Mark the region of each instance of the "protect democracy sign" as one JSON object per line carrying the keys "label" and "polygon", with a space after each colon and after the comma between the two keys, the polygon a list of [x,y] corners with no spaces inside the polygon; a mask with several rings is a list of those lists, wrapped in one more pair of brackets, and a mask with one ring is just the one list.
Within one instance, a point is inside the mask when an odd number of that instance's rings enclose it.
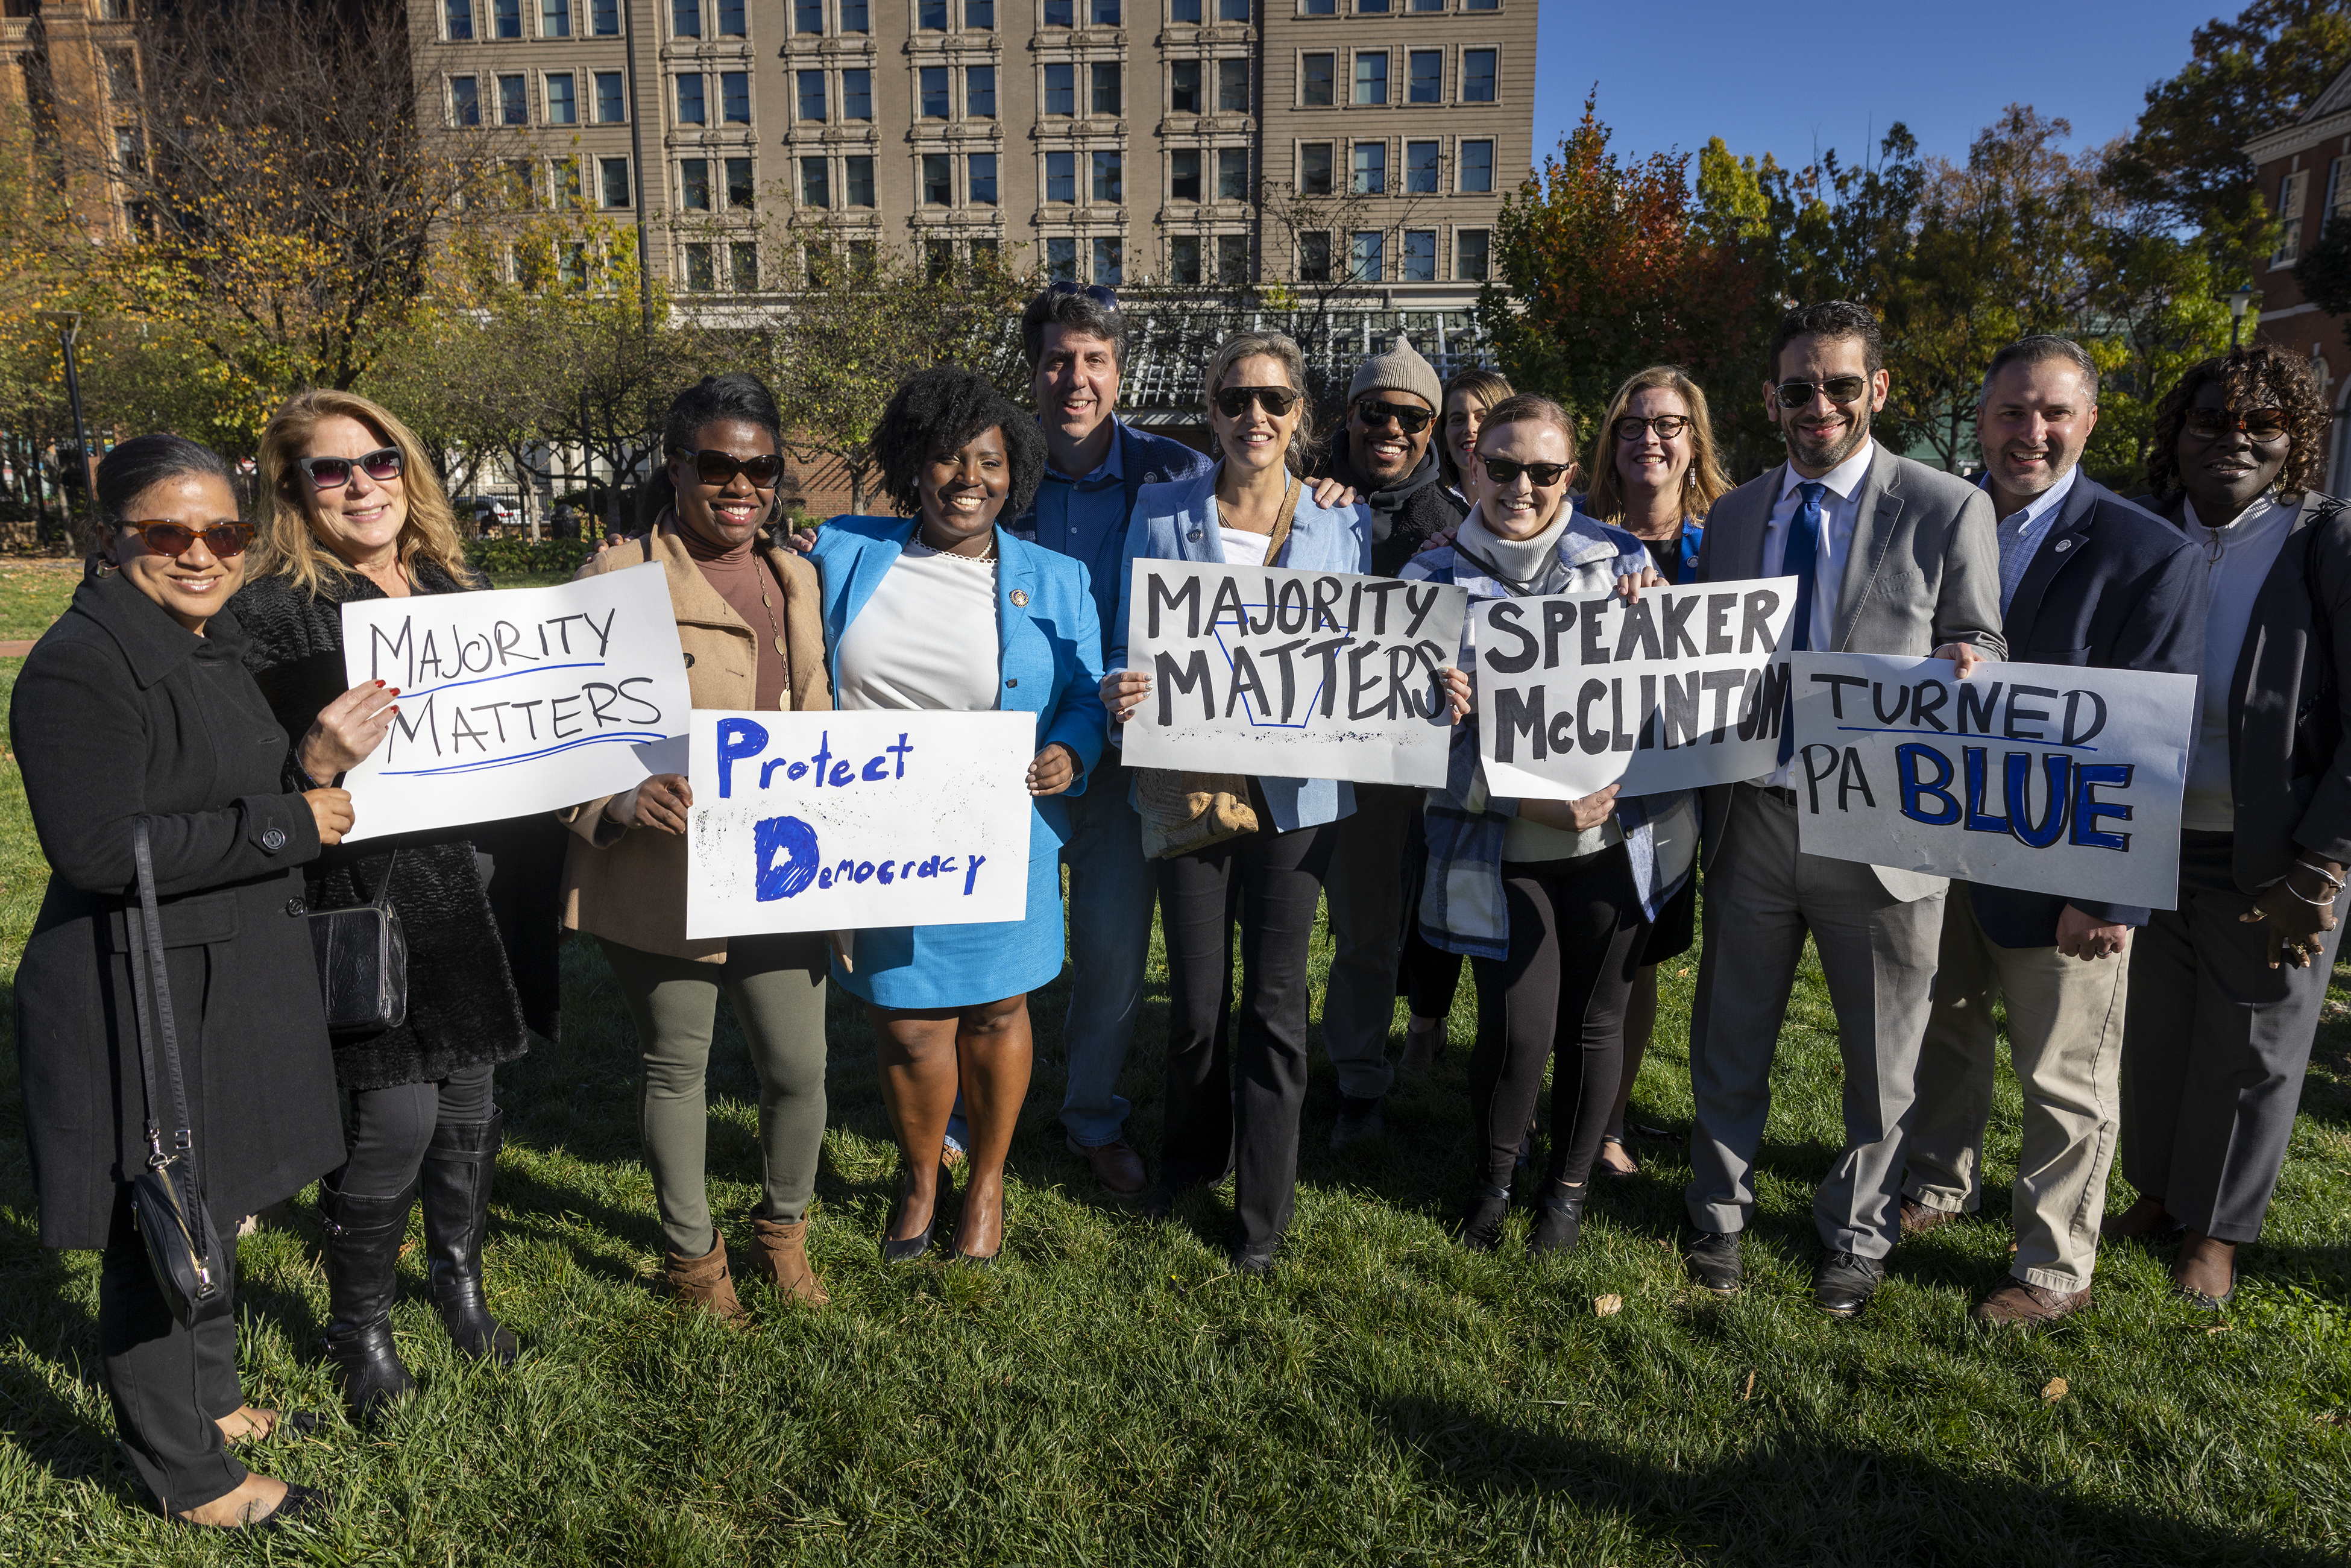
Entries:
{"label": "protect democracy sign", "polygon": [[1631,604],[1615,593],[1482,601],[1473,608],[1480,747],[1489,789],[1497,796],[1574,800],[1617,782],[1628,796],[1692,788],[1766,775],[1775,768],[1789,673],[1783,646],[1798,580],[1780,578],[1677,588],[1645,588]]}
{"label": "protect democracy sign", "polygon": [[354,805],[353,840],[489,821],[559,808],[631,788],[652,773],[683,767],[682,747],[662,743],[685,734],[690,696],[664,570],[649,564],[554,587],[355,601],[341,608],[347,683],[381,680],[400,690],[399,710],[385,742],[344,778]]}
{"label": "protect democracy sign", "polygon": [[1028,713],[899,711],[750,713],[697,710],[692,713],[687,936],[695,939],[759,934],[1018,920],[1025,917],[1031,824],[1025,774],[1035,751],[1036,716]]}
{"label": "protect democracy sign", "polygon": [[1125,761],[1137,766],[1428,786],[1443,784],[1451,721],[1439,672],[1457,662],[1468,595],[1460,588],[1343,573],[1137,559],[1130,583],[1129,667],[1152,678],[1152,692],[1129,717],[1122,744]]}
{"label": "protect democracy sign", "polygon": [[1962,682],[1948,660],[1800,652],[1792,657],[1800,844],[1806,852],[2042,893],[2161,908],[2175,907],[2182,796],[2198,683],[2189,674],[2001,663],[1980,664]]}

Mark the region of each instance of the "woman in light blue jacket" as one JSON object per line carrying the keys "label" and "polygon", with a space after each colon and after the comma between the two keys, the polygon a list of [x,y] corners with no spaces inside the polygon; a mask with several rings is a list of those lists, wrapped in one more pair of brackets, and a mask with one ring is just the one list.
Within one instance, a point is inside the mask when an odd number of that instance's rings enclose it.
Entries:
{"label": "woman in light blue jacket", "polygon": [[[1259,831],[1158,862],[1163,934],[1171,978],[1161,1176],[1149,1212],[1166,1215],[1183,1190],[1237,1173],[1231,1262],[1237,1272],[1267,1273],[1292,1209],[1301,1113],[1308,1078],[1308,946],[1339,821],[1354,810],[1353,788],[1345,781],[1262,777],[1249,780]],[[1226,341],[1210,362],[1205,384],[1218,464],[1205,476],[1144,487],[1130,523],[1123,564],[1120,620],[1112,635],[1102,698],[1119,722],[1149,693],[1149,676],[1125,667],[1131,564],[1137,558],[1364,573],[1369,570],[1370,520],[1361,505],[1330,510],[1317,504],[1305,476],[1311,433],[1302,357],[1293,340],[1278,334],[1242,333]],[[1238,916],[1244,965],[1237,1061],[1228,1044],[1233,922]],[[1270,538],[1286,511],[1293,517],[1279,556],[1268,560]]]}

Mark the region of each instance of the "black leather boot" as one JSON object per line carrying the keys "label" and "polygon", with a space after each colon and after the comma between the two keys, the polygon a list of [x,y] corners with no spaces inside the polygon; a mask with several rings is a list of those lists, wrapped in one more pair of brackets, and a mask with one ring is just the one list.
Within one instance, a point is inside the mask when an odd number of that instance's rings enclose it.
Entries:
{"label": "black leather boot", "polygon": [[394,1346],[389,1319],[397,1292],[396,1265],[415,1190],[413,1186],[392,1198],[342,1194],[322,1180],[319,1206],[327,1224],[326,1254],[332,1317],[323,1340],[353,1419],[365,1424],[386,1406],[416,1387]]}
{"label": "black leather boot", "polygon": [[1574,1249],[1580,1237],[1581,1218],[1589,1190],[1589,1183],[1575,1186],[1555,1179],[1549,1183],[1546,1196],[1541,1206],[1537,1226],[1528,1243],[1530,1252],[1569,1251]]}
{"label": "black leather boot", "polygon": [[1496,1249],[1510,1210],[1511,1195],[1509,1186],[1481,1182],[1476,1189],[1465,1219],[1461,1239],[1464,1247],[1473,1251],[1490,1252]]}
{"label": "black leather boot", "polygon": [[423,1211],[428,1248],[430,1294],[457,1350],[470,1357],[494,1357],[502,1364],[511,1364],[519,1354],[518,1342],[488,1312],[483,1289],[481,1247],[486,1230],[488,1202],[496,1158],[502,1143],[503,1113],[495,1111],[486,1122],[437,1124],[422,1165]]}

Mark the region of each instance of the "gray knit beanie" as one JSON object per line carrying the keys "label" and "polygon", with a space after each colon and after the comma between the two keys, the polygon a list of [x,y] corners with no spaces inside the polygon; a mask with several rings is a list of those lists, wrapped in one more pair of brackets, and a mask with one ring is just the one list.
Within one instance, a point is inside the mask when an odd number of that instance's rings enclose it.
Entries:
{"label": "gray knit beanie", "polygon": [[1365,361],[1355,373],[1350,384],[1348,398],[1350,403],[1372,391],[1396,391],[1413,393],[1422,397],[1432,411],[1440,409],[1443,400],[1442,384],[1434,368],[1412,347],[1407,335],[1399,331],[1394,345],[1388,351]]}

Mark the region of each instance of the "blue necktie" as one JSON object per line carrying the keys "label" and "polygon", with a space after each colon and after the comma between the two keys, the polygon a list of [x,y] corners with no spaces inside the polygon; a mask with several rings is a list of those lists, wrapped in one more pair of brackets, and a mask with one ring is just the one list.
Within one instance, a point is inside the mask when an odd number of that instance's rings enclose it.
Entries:
{"label": "blue necktie", "polygon": [[[1792,650],[1809,650],[1815,570],[1825,486],[1819,482],[1806,482],[1797,486],[1802,501],[1794,515],[1784,548],[1781,574],[1797,576],[1799,582],[1789,628],[1788,645]],[[1783,709],[1778,761],[1783,767],[1792,757],[1792,680]]]}

